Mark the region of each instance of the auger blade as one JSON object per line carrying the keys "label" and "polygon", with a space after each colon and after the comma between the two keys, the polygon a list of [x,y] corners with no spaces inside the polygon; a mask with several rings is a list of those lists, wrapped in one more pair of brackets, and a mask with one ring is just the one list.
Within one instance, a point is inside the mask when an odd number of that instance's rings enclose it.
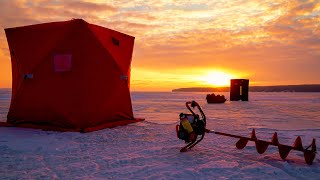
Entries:
{"label": "auger blade", "polygon": [[251,139],[256,140],[257,139],[255,131],[255,129],[253,129],[251,135]]}
{"label": "auger blade", "polygon": [[236,147],[239,149],[243,149],[247,144],[249,140],[246,138],[240,138],[238,142],[237,140]]}
{"label": "auger blade", "polygon": [[299,136],[298,136],[295,141],[293,145],[294,148],[300,151],[303,151],[304,149],[302,143],[301,137]]}
{"label": "auger blade", "polygon": [[[249,138],[244,137],[240,137],[239,141],[236,143],[236,147],[239,149],[243,149],[247,144],[249,140]],[[251,139],[256,139],[255,131],[253,128],[251,135]]]}
{"label": "auger blade", "polygon": [[273,135],[271,142],[272,145],[278,146],[279,144],[277,133],[275,132]]}
{"label": "auger blade", "polygon": [[304,154],[305,161],[308,165],[312,165],[313,161],[315,157],[316,153],[309,150],[310,151],[305,151]]}
{"label": "auger blade", "polygon": [[255,141],[256,149],[259,154],[263,154],[266,150],[268,148],[269,142],[264,141],[262,140],[258,140],[256,136],[255,129],[253,129],[251,135],[251,139]]}
{"label": "auger blade", "polygon": [[304,151],[304,155],[305,161],[308,165],[312,165],[314,159],[316,154],[316,148],[315,139],[313,139],[311,146],[311,150],[307,150],[310,146]]}
{"label": "auger blade", "polygon": [[260,154],[263,154],[266,150],[268,148],[269,142],[264,141],[260,140],[256,140],[255,143],[257,152]]}
{"label": "auger blade", "polygon": [[311,147],[311,150],[314,152],[316,152],[316,146],[315,139],[313,139]]}
{"label": "auger blade", "polygon": [[291,147],[289,146],[278,144],[278,148],[280,156],[284,161],[285,159],[288,155],[291,149]]}

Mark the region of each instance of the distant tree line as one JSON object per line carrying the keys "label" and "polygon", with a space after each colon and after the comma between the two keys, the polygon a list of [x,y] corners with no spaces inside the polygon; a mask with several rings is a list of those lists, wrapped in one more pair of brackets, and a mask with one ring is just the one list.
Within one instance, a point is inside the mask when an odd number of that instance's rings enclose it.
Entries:
{"label": "distant tree line", "polygon": [[[249,91],[252,92],[320,92],[320,84],[312,84],[308,85],[287,85],[267,86],[249,86]],[[187,88],[183,88],[173,89],[172,92],[228,92],[230,91],[230,87],[219,87],[215,88],[209,87],[191,87]]]}

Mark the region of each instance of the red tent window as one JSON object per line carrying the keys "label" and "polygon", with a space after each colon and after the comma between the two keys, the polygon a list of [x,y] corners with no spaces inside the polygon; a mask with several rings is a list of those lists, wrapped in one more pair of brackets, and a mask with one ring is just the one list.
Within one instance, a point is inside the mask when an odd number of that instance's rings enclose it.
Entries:
{"label": "red tent window", "polygon": [[72,54],[55,54],[53,60],[54,68],[54,72],[67,72],[71,71],[72,65]]}

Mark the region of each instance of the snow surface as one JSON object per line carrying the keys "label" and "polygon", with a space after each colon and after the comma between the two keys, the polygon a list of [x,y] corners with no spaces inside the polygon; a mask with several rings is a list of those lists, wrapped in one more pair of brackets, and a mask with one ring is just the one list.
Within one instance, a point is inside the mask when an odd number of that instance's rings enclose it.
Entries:
{"label": "snow surface", "polygon": [[[247,136],[255,127],[258,139],[271,140],[273,132],[277,131],[280,143],[292,145],[297,136],[301,136],[304,147],[308,146],[315,137],[320,148],[320,93],[250,93],[248,102],[227,102],[223,104],[206,104],[205,99],[206,93],[176,93],[132,92],[132,99],[135,116],[147,118],[144,122],[88,133],[60,132],[45,131],[22,128],[14,128],[0,127],[0,179],[320,179],[320,156],[316,156],[313,165],[305,164],[302,152],[292,150],[284,162],[280,157],[276,147],[270,146],[266,152],[261,155],[256,152],[254,142],[249,142],[246,148],[242,150],[236,149],[235,144],[238,139],[211,134],[207,134],[202,142],[189,151],[182,153],[178,152],[185,143],[176,137],[175,126],[178,121],[178,115],[182,112],[188,112],[184,105],[186,101],[195,100],[201,105],[207,117],[207,128],[218,131]],[[0,121],[6,121],[11,95],[11,89],[0,89]],[[228,98],[228,93],[222,93]]]}

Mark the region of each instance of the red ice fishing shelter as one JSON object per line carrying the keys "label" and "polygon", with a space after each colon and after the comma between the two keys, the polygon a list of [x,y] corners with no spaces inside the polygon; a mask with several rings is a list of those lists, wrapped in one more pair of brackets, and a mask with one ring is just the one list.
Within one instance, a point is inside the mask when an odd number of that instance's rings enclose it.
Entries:
{"label": "red ice fishing shelter", "polygon": [[134,42],[134,37],[103,27],[88,23],[81,19],[74,19],[69,21],[46,23],[5,29],[11,56],[12,66],[12,97],[9,111],[7,117],[7,125],[25,127],[38,128],[46,130],[72,131],[88,132],[144,120],[134,118],[132,108],[130,93],[130,71]]}

